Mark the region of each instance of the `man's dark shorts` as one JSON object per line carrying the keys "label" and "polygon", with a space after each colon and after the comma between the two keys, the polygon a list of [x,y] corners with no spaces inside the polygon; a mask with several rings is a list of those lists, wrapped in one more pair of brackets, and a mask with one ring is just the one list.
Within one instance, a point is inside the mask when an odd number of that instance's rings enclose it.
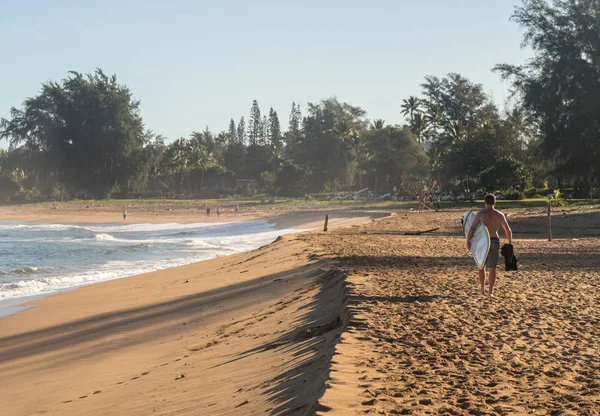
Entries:
{"label": "man's dark shorts", "polygon": [[485,269],[496,269],[499,257],[500,241],[498,237],[491,237],[491,243],[490,248],[485,264]]}

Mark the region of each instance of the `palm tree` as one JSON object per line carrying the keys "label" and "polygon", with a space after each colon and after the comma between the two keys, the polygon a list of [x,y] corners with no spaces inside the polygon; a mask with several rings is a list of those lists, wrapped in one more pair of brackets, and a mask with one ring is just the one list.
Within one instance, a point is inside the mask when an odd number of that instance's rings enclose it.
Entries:
{"label": "palm tree", "polygon": [[190,136],[192,140],[196,141],[202,145],[210,152],[214,152],[215,148],[215,140],[212,133],[206,125],[205,130],[201,132],[193,131]]}
{"label": "palm tree", "polygon": [[456,142],[465,138],[466,132],[464,127],[462,121],[458,120],[454,120],[446,124],[445,129],[447,134],[452,142]]}
{"label": "palm tree", "polygon": [[351,178],[349,176],[349,172],[348,151],[354,150],[357,155],[357,159],[359,158],[358,151],[360,140],[360,122],[350,117],[346,116],[339,119],[334,125],[333,130],[342,140],[341,152],[343,152],[344,167],[347,177],[347,187],[349,188],[352,182]]}
{"label": "palm tree", "polygon": [[[169,156],[167,159],[169,164],[168,168],[173,179],[176,172],[179,173],[180,178],[180,191],[183,191],[183,184],[186,173],[190,169],[190,164],[187,139],[183,138],[175,140],[169,147]],[[172,182],[173,186],[174,182]]]}
{"label": "palm tree", "polygon": [[435,147],[435,157],[440,160],[454,147],[456,143],[462,140],[466,137],[466,132],[460,120],[455,120],[447,123],[444,127],[444,134],[442,134],[437,142],[433,147]]}
{"label": "palm tree", "polygon": [[428,117],[423,114],[424,113],[420,112],[415,113],[413,119],[411,123],[411,129],[416,136],[419,144],[422,144],[423,140],[430,128],[430,123]]}
{"label": "palm tree", "polygon": [[526,144],[535,134],[536,130],[533,121],[525,113],[521,107],[515,107],[508,111],[505,121],[506,125],[509,130],[522,144]]}
{"label": "palm tree", "polygon": [[444,117],[441,107],[437,104],[432,104],[434,105],[429,106],[427,110],[427,117],[434,128],[443,125],[443,121]]}
{"label": "palm tree", "polygon": [[414,118],[414,114],[420,111],[421,100],[411,95],[408,99],[404,99],[401,108],[401,114],[405,116],[410,115],[410,119],[412,123]]}
{"label": "palm tree", "polygon": [[370,126],[371,131],[372,130],[381,130],[383,129],[385,124],[385,120],[381,119],[374,119]]}
{"label": "palm tree", "polygon": [[[212,155],[206,148],[206,147],[196,141],[192,140],[190,142],[187,150],[190,157],[190,165],[191,169],[200,169],[201,172],[200,189],[201,192],[204,184],[204,176],[205,172],[208,168],[212,159]],[[188,186],[191,194],[191,187],[188,173]]]}

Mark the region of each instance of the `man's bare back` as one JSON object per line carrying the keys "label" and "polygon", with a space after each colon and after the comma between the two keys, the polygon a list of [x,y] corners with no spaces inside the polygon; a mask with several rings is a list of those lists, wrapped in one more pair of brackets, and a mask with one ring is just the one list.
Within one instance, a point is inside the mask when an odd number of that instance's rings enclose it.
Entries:
{"label": "man's bare back", "polygon": [[[492,207],[487,207],[481,211],[477,214],[477,218],[485,225],[488,230],[490,237],[499,237],[498,231],[502,226],[507,236],[509,245],[512,244],[512,233],[506,219],[505,215],[501,212]],[[475,223],[478,222],[476,218]]]}

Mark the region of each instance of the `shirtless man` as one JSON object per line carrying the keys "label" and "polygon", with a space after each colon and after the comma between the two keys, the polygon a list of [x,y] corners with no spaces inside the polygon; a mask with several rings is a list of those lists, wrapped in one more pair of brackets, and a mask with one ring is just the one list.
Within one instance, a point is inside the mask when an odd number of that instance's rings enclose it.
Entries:
{"label": "shirtless man", "polygon": [[502,226],[508,239],[508,243],[512,245],[512,231],[507,222],[505,215],[501,212],[495,209],[496,199],[492,193],[485,197],[485,209],[478,213],[472,225],[467,238],[467,247],[471,249],[471,241],[477,225],[480,221],[485,225],[491,238],[491,246],[486,260],[484,269],[479,270],[480,290],[480,294],[485,294],[486,268],[489,273],[489,290],[488,295],[493,297],[493,291],[496,278],[496,270],[499,254],[500,243],[498,233],[499,228]]}

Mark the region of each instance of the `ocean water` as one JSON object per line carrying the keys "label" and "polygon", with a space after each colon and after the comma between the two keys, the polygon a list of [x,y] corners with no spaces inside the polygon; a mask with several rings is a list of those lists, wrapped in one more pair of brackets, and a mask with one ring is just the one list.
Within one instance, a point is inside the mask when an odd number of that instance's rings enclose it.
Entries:
{"label": "ocean water", "polygon": [[271,224],[261,220],[227,223],[193,224],[124,224],[120,225],[76,224],[53,224],[0,221],[0,318],[20,310],[16,306],[23,302],[80,286],[186,264],[254,249],[274,241],[278,236],[301,230],[275,230]]}

